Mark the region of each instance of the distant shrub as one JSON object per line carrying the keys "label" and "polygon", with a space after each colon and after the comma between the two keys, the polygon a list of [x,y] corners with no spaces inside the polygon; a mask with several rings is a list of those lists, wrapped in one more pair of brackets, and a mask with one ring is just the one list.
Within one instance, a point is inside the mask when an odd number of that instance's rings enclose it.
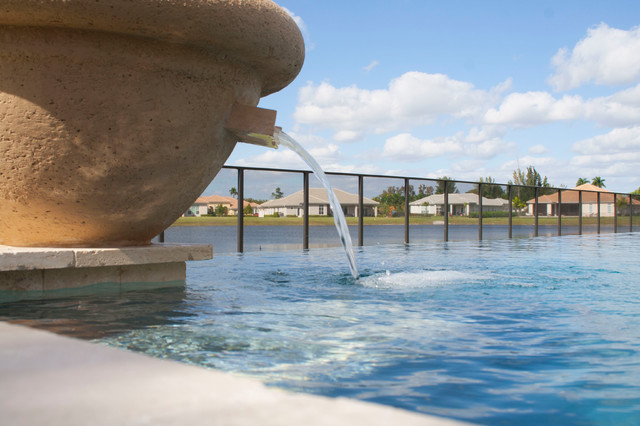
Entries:
{"label": "distant shrub", "polygon": [[[487,211],[482,214],[483,218],[501,218],[510,216],[508,211]],[[474,218],[478,218],[479,216],[478,212],[471,212],[469,216],[469,217]]]}

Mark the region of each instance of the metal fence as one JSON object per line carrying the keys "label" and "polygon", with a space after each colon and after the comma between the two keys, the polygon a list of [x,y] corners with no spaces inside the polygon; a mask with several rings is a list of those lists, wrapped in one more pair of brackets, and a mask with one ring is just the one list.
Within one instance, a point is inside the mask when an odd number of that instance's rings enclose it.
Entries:
{"label": "metal fence", "polygon": [[[341,176],[357,179],[358,212],[357,219],[357,246],[364,245],[365,232],[364,217],[364,194],[365,180],[381,179],[401,181],[404,199],[404,244],[410,243],[412,218],[430,213],[412,213],[411,196],[416,197],[415,188],[432,188],[421,195],[442,195],[442,201],[436,206],[421,206],[423,210],[431,208],[439,218],[438,222],[443,228],[442,241],[449,241],[452,218],[465,215],[467,220],[477,217],[478,241],[483,239],[483,222],[496,214],[489,210],[498,199],[502,204],[500,218],[506,221],[508,232],[505,238],[513,238],[514,217],[533,219],[533,236],[538,236],[542,217],[548,229],[550,220],[555,220],[558,236],[563,235],[563,220],[571,222],[574,232],[577,225],[577,234],[582,234],[585,226],[595,227],[595,232],[633,232],[635,220],[636,229],[640,218],[640,196],[632,194],[548,187],[437,179],[417,177],[331,172],[325,172],[327,176]],[[302,226],[302,249],[309,249],[309,178],[312,171],[306,170],[229,166],[222,166],[227,170],[235,170],[237,174],[237,194],[238,206],[242,206],[245,198],[245,172],[266,172],[299,174],[302,179],[303,202],[301,206]],[[237,252],[244,252],[245,215],[242,207],[237,208]],[[463,205],[458,199],[462,193],[466,201]],[[159,237],[159,241],[164,241],[164,232]],[[513,206],[516,199],[520,202],[518,207]]]}

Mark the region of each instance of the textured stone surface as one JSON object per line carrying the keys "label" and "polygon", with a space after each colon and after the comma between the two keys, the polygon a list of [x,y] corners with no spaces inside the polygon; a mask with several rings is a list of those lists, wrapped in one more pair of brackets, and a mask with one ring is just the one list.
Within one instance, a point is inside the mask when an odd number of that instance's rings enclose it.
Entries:
{"label": "textured stone surface", "polygon": [[28,299],[32,296],[41,295],[44,287],[44,281],[43,270],[16,270],[14,271],[4,271],[0,272],[0,291],[6,291],[23,293],[28,292]]}
{"label": "textured stone surface", "polygon": [[211,259],[213,255],[212,245],[202,244],[183,244],[162,243],[143,246],[91,249],[93,248],[40,248],[0,246],[0,271],[44,269],[80,268],[90,267],[146,264],[154,264]]}
{"label": "textured stone surface", "polygon": [[208,425],[247,426],[330,425],[334,426],[419,425],[454,425],[458,422],[347,399],[333,399],[301,394],[293,394],[277,389],[267,387],[256,381],[216,371],[175,363],[51,334],[46,332],[0,322],[0,417],[4,423],[16,426],[42,424],[53,425]]}
{"label": "textured stone surface", "polygon": [[46,248],[28,248],[4,246],[0,245],[0,271],[12,271],[59,268],[75,267],[75,254],[73,249],[55,248],[56,249]]}
{"label": "textured stone surface", "polygon": [[207,260],[213,257],[212,245],[203,244],[183,244],[161,243],[147,246],[92,249],[84,249],[80,248],[74,249],[75,257],[75,266],[80,267],[89,267],[110,265],[160,264],[181,261]]}
{"label": "textured stone surface", "polygon": [[110,266],[108,267],[51,269],[43,270],[43,291],[47,292],[62,289],[78,288],[96,285],[112,284],[119,288],[121,273],[121,267],[117,266]]}
{"label": "textured stone surface", "polygon": [[147,282],[151,281],[154,283],[184,283],[186,276],[186,262],[173,262],[169,263],[120,266],[120,270],[121,290],[124,291],[133,289],[139,286],[143,288],[148,288]]}
{"label": "textured stone surface", "polygon": [[146,244],[179,217],[209,184],[233,149],[237,138],[223,126],[235,102],[255,106],[260,96],[282,88],[296,76],[304,59],[303,42],[295,23],[276,4],[265,0],[243,1],[198,1],[122,0],[78,1],[0,0],[0,240],[0,244],[19,246],[97,247]]}
{"label": "textured stone surface", "polygon": [[82,248],[40,248],[0,246],[0,300],[19,300],[45,296],[55,296],[53,292],[63,289],[76,289],[99,285],[109,285],[111,291],[127,291],[139,287],[145,288],[184,285],[186,277],[186,261],[212,259],[212,249],[211,245],[181,244],[154,244],[147,246],[96,249]]}
{"label": "textured stone surface", "polygon": [[0,25],[33,26],[79,29],[129,35],[195,46],[208,50],[222,53],[257,70],[262,76],[262,96],[281,90],[293,80],[301,69],[304,58],[304,42],[301,34],[295,23],[281,7],[269,0],[132,0],[73,1],[63,0],[1,0]]}

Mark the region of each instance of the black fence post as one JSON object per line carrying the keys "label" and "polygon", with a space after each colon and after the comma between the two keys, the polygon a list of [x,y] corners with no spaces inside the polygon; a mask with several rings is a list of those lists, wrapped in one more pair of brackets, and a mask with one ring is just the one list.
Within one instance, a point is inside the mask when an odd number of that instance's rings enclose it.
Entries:
{"label": "black fence post", "polygon": [[404,243],[409,245],[409,227],[410,223],[409,218],[409,207],[410,209],[409,200],[409,179],[405,177],[404,182],[404,196],[405,200],[404,207],[405,212],[404,225]]}
{"label": "black fence post", "polygon": [[309,172],[303,172],[303,249],[309,249]]}
{"label": "black fence post", "polygon": [[444,204],[443,208],[444,208],[443,212],[444,226],[444,240],[445,242],[449,240],[448,231],[449,208],[448,197],[448,184],[447,180],[443,180],[444,196]]}
{"label": "black fence post", "polygon": [[617,209],[617,194],[614,193],[613,196],[613,206],[614,226],[614,233],[617,233]]}
{"label": "black fence post", "polygon": [[508,207],[509,211],[508,220],[508,238],[511,239],[512,237],[512,217],[513,213],[512,196],[512,186],[508,184],[507,188],[508,200]]}
{"label": "black fence post", "polygon": [[597,192],[597,234],[600,234],[601,230],[601,223],[600,200],[601,196],[600,198],[601,193],[599,192]]}
{"label": "black fence post", "polygon": [[238,185],[237,192],[237,252],[243,253],[244,229],[244,169],[238,167],[237,172]]}
{"label": "black fence post", "polygon": [[363,237],[364,215],[364,204],[363,200],[364,178],[362,175],[358,175],[358,209],[359,213],[358,222],[358,246],[363,246]]}
{"label": "black fence post", "polygon": [[483,232],[482,215],[483,206],[482,197],[482,184],[478,182],[478,204],[479,208],[478,215],[478,240],[482,240],[482,230]]}
{"label": "black fence post", "polygon": [[562,235],[562,192],[560,189],[558,192],[557,219],[557,235],[560,236]]}
{"label": "black fence post", "polygon": [[538,196],[538,187],[534,187],[534,194],[535,198],[534,211],[535,216],[534,225],[534,237],[538,237],[539,233],[538,228],[539,227],[538,220],[539,209]]}
{"label": "black fence post", "polygon": [[158,237],[159,243],[164,243],[165,241],[165,231],[162,231],[159,235]]}
{"label": "black fence post", "polygon": [[582,201],[582,190],[579,190],[578,212],[578,231],[579,235],[582,235],[583,231],[582,226],[583,206]]}
{"label": "black fence post", "polygon": [[633,199],[631,194],[629,194],[629,232],[633,232]]}

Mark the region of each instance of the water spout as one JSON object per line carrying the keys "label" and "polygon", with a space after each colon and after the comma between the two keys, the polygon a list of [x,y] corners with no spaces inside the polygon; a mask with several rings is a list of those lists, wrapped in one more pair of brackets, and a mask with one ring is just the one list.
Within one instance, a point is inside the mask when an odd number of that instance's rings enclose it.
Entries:
{"label": "water spout", "polygon": [[238,141],[267,147],[277,149],[278,147],[276,139],[274,135],[276,128],[275,124],[277,111],[266,109],[235,103],[224,127],[236,135]]}
{"label": "water spout", "polygon": [[352,276],[357,280],[359,276],[357,268],[351,239],[342,208],[323,170],[313,157],[298,143],[275,125],[276,111],[235,103],[224,127],[235,134],[238,141],[277,149],[280,144],[297,153],[311,168],[316,176],[322,183],[326,189],[329,202],[333,212],[334,222],[344,249],[347,256]]}
{"label": "water spout", "polygon": [[359,277],[351,239],[345,217],[340,204],[334,192],[330,183],[322,169],[315,159],[297,142],[279,128],[275,128],[274,137],[277,144],[287,147],[297,153],[311,168],[317,178],[321,181],[325,188],[333,213],[334,222],[347,257],[352,276],[357,280]]}

